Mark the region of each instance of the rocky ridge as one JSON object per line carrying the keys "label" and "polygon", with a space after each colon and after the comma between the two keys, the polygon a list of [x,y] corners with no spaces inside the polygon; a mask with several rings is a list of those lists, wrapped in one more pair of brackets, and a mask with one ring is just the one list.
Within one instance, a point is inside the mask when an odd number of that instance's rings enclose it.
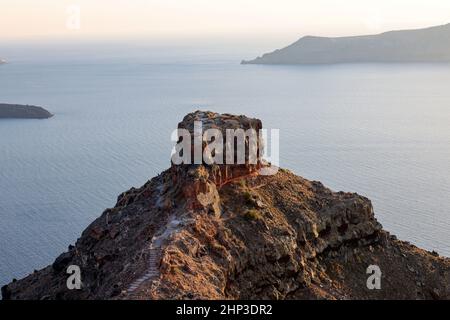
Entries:
{"label": "rocky ridge", "polygon": [[38,106],[24,105],[12,104],[8,104],[0,103],[0,119],[4,118],[8,118],[35,119],[46,119],[50,118],[54,115],[43,108]]}
{"label": "rocky ridge", "polygon": [[391,31],[373,35],[338,37],[328,37],[306,36],[285,47],[263,55],[252,60],[244,60],[241,64],[325,64],[348,63],[450,63],[450,48],[447,44],[450,39],[450,24],[422,29]]}
{"label": "rocky ridge", "polygon": [[[420,249],[389,234],[376,220],[370,200],[354,193],[333,192],[319,182],[306,180],[282,168],[274,175],[261,175],[259,170],[269,165],[259,157],[256,164],[233,165],[173,165],[138,189],[133,188],[119,196],[115,207],[107,210],[84,231],[78,241],[49,266],[2,288],[3,299],[450,299],[450,259]],[[261,121],[241,116],[198,111],[186,116],[178,127],[192,131],[194,121],[202,121],[206,128],[262,128]],[[82,273],[82,290],[68,290],[66,269],[69,265],[79,265]],[[369,265],[378,265],[382,273],[380,290],[369,290],[366,284],[368,276],[366,272]]]}

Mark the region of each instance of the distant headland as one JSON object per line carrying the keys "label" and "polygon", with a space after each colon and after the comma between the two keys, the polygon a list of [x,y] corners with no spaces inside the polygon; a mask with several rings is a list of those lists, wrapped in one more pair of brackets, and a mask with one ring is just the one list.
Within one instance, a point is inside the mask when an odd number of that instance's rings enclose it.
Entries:
{"label": "distant headland", "polygon": [[28,105],[8,104],[0,103],[0,119],[10,118],[25,119],[47,119],[53,116],[50,112],[41,107],[37,106]]}
{"label": "distant headland", "polygon": [[420,62],[431,63],[450,62],[450,24],[428,28],[412,30],[390,31],[375,35],[340,37],[326,37],[306,36],[286,47],[263,55],[253,60],[243,60],[241,64],[322,64],[345,63],[413,63]]}

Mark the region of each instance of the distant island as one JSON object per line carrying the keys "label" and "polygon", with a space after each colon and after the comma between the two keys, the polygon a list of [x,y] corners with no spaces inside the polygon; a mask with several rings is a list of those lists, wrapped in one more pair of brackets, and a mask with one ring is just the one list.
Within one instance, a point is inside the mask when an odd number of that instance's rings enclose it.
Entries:
{"label": "distant island", "polygon": [[371,62],[388,63],[402,63],[425,62],[433,63],[440,62],[450,62],[450,24],[432,27],[424,29],[391,31],[375,35],[340,37],[326,37],[306,36],[286,47],[266,54],[253,60],[243,60],[241,64],[322,64],[345,63],[367,63]]}
{"label": "distant island", "polygon": [[53,116],[50,112],[41,107],[37,106],[28,105],[8,104],[0,103],[0,119],[10,118],[33,119],[45,119],[49,118]]}
{"label": "distant island", "polygon": [[0,60],[0,64],[2,64],[6,63],[6,61],[1,59]]}

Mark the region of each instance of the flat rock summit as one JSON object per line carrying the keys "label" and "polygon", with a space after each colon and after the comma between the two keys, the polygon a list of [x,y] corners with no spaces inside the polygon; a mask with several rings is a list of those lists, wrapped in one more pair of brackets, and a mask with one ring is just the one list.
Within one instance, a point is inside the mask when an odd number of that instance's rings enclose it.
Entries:
{"label": "flat rock summit", "polygon": [[[250,164],[247,157],[245,164],[175,164],[139,188],[133,188],[120,195],[114,208],[108,209],[85,229],[80,238],[50,265],[2,288],[3,299],[450,299],[450,260],[398,239],[383,228],[377,220],[370,200],[355,193],[335,192],[316,181],[309,181],[281,168],[273,175],[262,175],[260,170],[271,166],[258,156],[257,162]],[[224,132],[227,128],[260,129],[263,122],[248,117],[197,111],[186,116],[177,126],[192,132],[194,121],[201,121],[205,128],[216,128]],[[67,289],[68,269],[73,264],[81,269],[82,289]],[[379,289],[368,286],[368,269],[376,267],[381,271]]]}

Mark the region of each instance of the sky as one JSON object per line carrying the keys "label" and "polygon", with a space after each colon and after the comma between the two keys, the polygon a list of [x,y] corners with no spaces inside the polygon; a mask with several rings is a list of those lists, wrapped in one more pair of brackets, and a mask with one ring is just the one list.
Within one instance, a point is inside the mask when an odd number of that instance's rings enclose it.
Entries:
{"label": "sky", "polygon": [[35,39],[64,37],[85,39],[94,38],[114,39],[136,37],[163,38],[242,37],[299,37],[305,35],[336,36],[370,34],[396,29],[418,28],[450,23],[450,1],[445,0],[256,0],[0,0],[0,41],[4,39]]}

